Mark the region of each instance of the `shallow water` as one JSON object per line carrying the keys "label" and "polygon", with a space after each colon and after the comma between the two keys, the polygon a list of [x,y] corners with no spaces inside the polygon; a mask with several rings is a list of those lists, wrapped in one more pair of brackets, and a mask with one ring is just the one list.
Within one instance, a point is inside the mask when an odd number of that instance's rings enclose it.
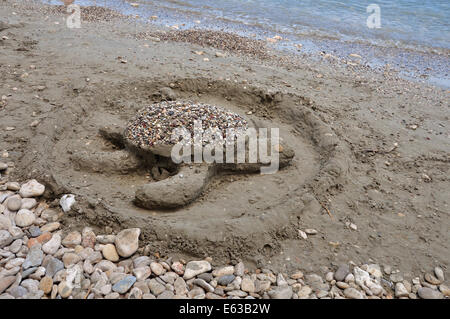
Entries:
{"label": "shallow water", "polygon": [[[219,1],[211,0],[188,0],[186,1],[144,1],[154,6],[161,6],[163,2],[169,7],[180,9],[234,22],[243,23],[268,29],[275,32],[289,33],[293,35],[307,35],[339,38],[344,40],[373,42],[382,45],[404,45],[409,47],[436,48],[450,48],[450,2],[446,0],[395,0],[351,0],[343,1],[321,0],[223,0]],[[369,28],[366,21],[373,12],[367,13],[367,7],[373,3],[377,4],[380,9],[380,28]]]}

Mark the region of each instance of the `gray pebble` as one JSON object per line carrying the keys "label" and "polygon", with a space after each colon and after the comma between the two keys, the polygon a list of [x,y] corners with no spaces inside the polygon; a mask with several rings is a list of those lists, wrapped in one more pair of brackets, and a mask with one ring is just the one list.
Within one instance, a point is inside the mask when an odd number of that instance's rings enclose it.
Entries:
{"label": "gray pebble", "polygon": [[29,232],[31,237],[37,237],[41,235],[42,233],[41,229],[38,227],[33,225],[29,228]]}
{"label": "gray pebble", "polygon": [[334,277],[336,281],[344,281],[345,277],[350,273],[350,268],[348,264],[346,264],[339,266],[339,267],[334,274]]}
{"label": "gray pebble", "polygon": [[418,294],[420,298],[425,299],[443,299],[443,294],[437,290],[432,289],[427,287],[422,287],[418,289]]}
{"label": "gray pebble", "polygon": [[113,291],[118,293],[121,294],[125,294],[131,287],[136,281],[136,277],[129,275],[131,276],[128,276],[118,282],[112,287]]}
{"label": "gray pebble", "polygon": [[22,266],[24,270],[28,269],[28,268],[41,265],[44,255],[41,249],[41,245],[39,244],[35,244],[30,248],[26,258]]}
{"label": "gray pebble", "polygon": [[213,275],[210,273],[203,273],[199,275],[198,274],[197,278],[202,279],[209,283],[213,278]]}
{"label": "gray pebble", "polygon": [[217,283],[222,286],[226,286],[232,282],[234,281],[235,277],[234,275],[226,275],[222,276],[217,279]]}

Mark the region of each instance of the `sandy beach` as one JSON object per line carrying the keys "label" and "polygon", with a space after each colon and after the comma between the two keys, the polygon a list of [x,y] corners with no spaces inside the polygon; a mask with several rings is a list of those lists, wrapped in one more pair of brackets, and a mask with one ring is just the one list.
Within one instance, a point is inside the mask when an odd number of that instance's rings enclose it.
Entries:
{"label": "sandy beach", "polygon": [[[30,1],[0,1],[0,161],[9,165],[1,175],[0,187],[8,181],[23,183],[34,178],[46,187],[41,199],[54,209],[60,209],[59,200],[63,194],[75,194],[77,204],[59,220],[65,233],[89,226],[99,235],[107,228],[115,233],[126,228],[140,228],[140,247],[149,254],[185,260],[208,258],[214,267],[243,262],[249,270],[266,269],[290,274],[298,270],[326,275],[344,263],[376,264],[398,270],[408,280],[439,267],[448,275],[450,244],[450,130],[449,91],[432,85],[403,79],[392,69],[374,70],[362,63],[357,51],[343,59],[326,52],[316,56],[301,54],[294,56],[277,51],[272,43],[216,31],[178,30],[137,23],[135,19],[98,7],[82,7],[82,28],[71,29],[66,26],[64,7],[37,5]],[[272,175],[220,172],[211,177],[198,199],[178,209],[143,209],[134,204],[136,188],[156,180],[145,166],[130,167],[113,138],[105,139],[102,129],[123,128],[140,108],[166,99],[185,100],[216,105],[239,114],[257,127],[275,127],[280,129],[280,137],[296,152],[291,164]]]}

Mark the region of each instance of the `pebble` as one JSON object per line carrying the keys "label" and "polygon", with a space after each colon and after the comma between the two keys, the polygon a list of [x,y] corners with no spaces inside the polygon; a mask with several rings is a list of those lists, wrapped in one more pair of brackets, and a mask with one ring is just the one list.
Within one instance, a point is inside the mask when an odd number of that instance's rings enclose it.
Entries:
{"label": "pebble", "polygon": [[284,277],[280,272],[277,277],[277,286],[281,286],[289,284],[288,283],[284,278]]}
{"label": "pebble", "polygon": [[147,256],[139,256],[141,257],[134,258],[133,261],[133,267],[136,268],[142,267],[145,266],[149,266],[152,262],[152,260]]}
{"label": "pebble", "polygon": [[45,209],[42,213],[40,217],[47,221],[51,222],[55,222],[60,218],[60,214],[58,211],[51,209]]}
{"label": "pebble", "polygon": [[449,297],[450,297],[450,289],[447,285],[441,284],[439,287],[439,289],[444,296]]}
{"label": "pebble", "polygon": [[23,242],[21,239],[18,239],[14,241],[13,242],[9,247],[9,251],[12,253],[17,254],[20,250],[22,246]]}
{"label": "pebble", "polygon": [[299,271],[297,271],[297,272],[291,275],[291,278],[295,280],[302,279],[304,276],[303,272]]}
{"label": "pebble", "polygon": [[65,281],[61,281],[58,286],[58,291],[59,295],[63,298],[67,298],[71,295],[72,291],[72,287]]}
{"label": "pebble", "polygon": [[149,288],[151,292],[153,295],[157,296],[160,294],[164,291],[165,291],[165,286],[157,281],[156,279],[151,279],[149,282]]}
{"label": "pebble", "polygon": [[190,279],[202,273],[207,272],[211,270],[211,265],[209,262],[202,260],[204,261],[191,261],[187,263],[183,278],[186,280]]}
{"label": "pebble", "polygon": [[92,274],[94,272],[94,268],[90,261],[89,260],[85,260],[83,264],[83,268],[84,272],[88,274]]}
{"label": "pebble", "polygon": [[120,295],[120,294],[116,292],[113,292],[105,296],[105,299],[119,299]]}
{"label": "pebble", "polygon": [[202,288],[207,292],[214,292],[214,287],[213,287],[204,280],[198,278],[194,280],[193,283],[194,284]]}
{"label": "pebble", "polygon": [[444,273],[442,269],[443,268],[438,267],[435,267],[434,272],[436,277],[440,282],[444,282],[445,278]]}
{"label": "pebble", "polygon": [[424,279],[428,282],[433,285],[438,285],[442,282],[434,276],[428,273],[427,272],[424,276]]}
{"label": "pebble", "polygon": [[132,255],[137,251],[139,243],[139,236],[141,232],[139,228],[134,228],[130,229],[125,229],[118,233],[115,239],[115,244],[118,254],[122,257],[128,257]]}
{"label": "pebble", "polygon": [[10,182],[6,183],[6,185],[7,189],[15,192],[16,191],[20,190],[20,184],[16,182]]}
{"label": "pebble", "polygon": [[22,202],[21,198],[14,196],[16,197],[10,197],[6,202],[6,206],[9,210],[14,212],[19,210],[22,206]]}
{"label": "pebble", "polygon": [[389,275],[390,275],[392,271],[392,267],[388,265],[384,265],[383,268],[385,273]]}
{"label": "pebble", "polygon": [[75,199],[75,195],[71,194],[67,194],[63,196],[62,197],[60,200],[60,205],[64,212],[64,213],[68,213],[71,209],[73,205],[74,205],[76,201]]}
{"label": "pebble", "polygon": [[50,276],[46,276],[42,278],[39,285],[39,289],[43,291],[45,293],[43,294],[48,294],[51,292],[53,285],[53,281],[51,277]]}
{"label": "pebble", "polygon": [[134,287],[135,288],[132,288],[128,296],[128,299],[142,299],[142,295],[143,295],[142,291],[138,288]]}
{"label": "pebble", "polygon": [[241,286],[241,290],[246,292],[253,293],[255,290],[255,286],[254,281],[249,278],[245,277],[242,279]]}
{"label": "pebble", "polygon": [[174,283],[174,288],[176,295],[185,296],[187,293],[188,292],[186,283],[182,277],[178,277],[177,275],[177,278]]}
{"label": "pebble", "polygon": [[20,266],[22,265],[25,259],[23,258],[15,258],[10,260],[5,264],[4,268],[6,269],[10,269],[15,267]]}
{"label": "pebble", "polygon": [[60,226],[61,226],[59,222],[53,222],[46,224],[40,227],[41,232],[51,232],[56,230],[60,228]]}
{"label": "pebble", "polygon": [[[239,290],[235,290],[227,292],[227,295],[231,296],[242,297],[246,297],[248,294],[246,292]],[[203,293],[203,297],[205,297],[204,295]]]}
{"label": "pebble", "polygon": [[52,234],[48,232],[45,232],[43,233],[37,237],[34,239],[36,239],[38,243],[43,244],[47,242],[52,238]]}
{"label": "pebble", "polygon": [[113,262],[117,262],[119,260],[119,256],[114,245],[112,244],[107,244],[103,247],[102,252],[103,256],[108,260]]}
{"label": "pebble", "polygon": [[62,241],[62,245],[69,248],[73,248],[76,246],[81,244],[81,234],[77,231],[71,231]]}
{"label": "pebble", "polygon": [[419,287],[417,294],[418,292],[419,297],[423,299],[441,299],[443,298],[443,294],[437,290],[432,289],[427,287],[421,287],[420,289]]}
{"label": "pebble", "polygon": [[410,294],[409,293],[403,283],[398,282],[395,286],[395,296],[398,297],[406,297]]}
{"label": "pebble", "polygon": [[46,269],[46,275],[53,278],[55,274],[59,272],[60,270],[64,269],[64,265],[62,261],[52,256],[49,256],[49,258],[48,262],[44,266]]}
{"label": "pebble", "polygon": [[363,299],[363,294],[361,292],[354,288],[351,287],[344,290],[344,296],[350,299]]}
{"label": "pebble", "polygon": [[25,296],[28,292],[29,291],[25,288],[21,286],[16,286],[14,287],[9,289],[8,292],[11,295],[15,298],[21,298]]}
{"label": "pebble", "polygon": [[116,270],[117,266],[115,264],[108,260],[102,260],[96,264],[94,268],[97,269],[99,269],[104,272],[111,271],[112,271]]}
{"label": "pebble", "polygon": [[87,247],[94,248],[95,246],[96,240],[96,236],[93,230],[89,227],[85,227],[82,232],[82,239],[81,243],[82,247]]}
{"label": "pebble", "polygon": [[220,277],[217,279],[217,283],[222,286],[226,286],[232,282],[233,282],[236,277],[232,274],[228,275],[224,275]]}
{"label": "pebble", "polygon": [[136,281],[136,277],[130,275],[119,281],[113,285],[112,290],[120,294],[125,294],[133,285]]}
{"label": "pebble", "polygon": [[60,234],[54,234],[51,239],[44,244],[43,243],[42,249],[45,253],[49,255],[53,255],[57,252],[60,247],[61,243],[61,238]]}
{"label": "pebble", "polygon": [[346,282],[338,281],[340,282],[336,282],[336,286],[341,289],[345,289],[350,287],[349,284],[345,283]]}
{"label": "pebble", "polygon": [[[34,275],[34,274],[37,270],[38,269],[42,267],[37,268],[39,267],[32,267],[26,270],[22,271],[22,279],[24,279],[30,276],[30,275]],[[44,271],[45,273],[45,268]]]}
{"label": "pebble", "polygon": [[349,274],[346,276],[344,281],[347,283],[351,283],[355,281],[354,275],[350,273],[351,274]]}
{"label": "pebble", "polygon": [[241,262],[239,262],[239,263],[235,265],[235,270],[234,275],[236,276],[240,276],[241,278],[244,274],[245,269],[245,265]]}
{"label": "pebble", "polygon": [[115,241],[116,236],[114,235],[97,235],[96,237],[96,241],[101,244],[113,244]]}
{"label": "pebble", "polygon": [[9,229],[12,225],[11,220],[7,217],[4,215],[0,215],[0,230],[5,230],[5,231]]}
{"label": "pebble", "polygon": [[291,299],[293,292],[292,287],[288,286],[280,286],[282,287],[277,287],[277,288],[268,292],[268,295],[273,299]]}
{"label": "pebble", "polygon": [[44,255],[40,244],[35,244],[37,245],[34,245],[30,248],[26,258],[22,266],[23,269],[25,270],[31,267],[40,266],[42,262]]}
{"label": "pebble", "polygon": [[20,201],[22,202],[21,208],[24,209],[28,209],[30,210],[34,208],[37,204],[37,203],[36,199],[32,198],[24,198]]}
{"label": "pebble", "polygon": [[18,227],[26,227],[32,225],[35,220],[36,217],[35,216],[30,210],[26,209],[23,209],[19,210],[15,217],[15,222]]}
{"label": "pebble", "polygon": [[234,266],[225,266],[227,267],[222,267],[214,270],[212,273],[213,276],[215,277],[219,277],[227,275],[231,275],[234,274],[235,270]]}
{"label": "pebble", "polygon": [[337,281],[343,281],[348,274],[350,273],[350,269],[348,264],[344,264],[340,266],[339,267],[334,274],[334,279]]}
{"label": "pebble", "polygon": [[30,234],[31,237],[37,237],[41,235],[42,233],[41,229],[39,227],[35,226],[31,226],[28,230]]}
{"label": "pebble", "polygon": [[380,266],[375,264],[369,264],[367,268],[367,271],[368,273],[376,278],[381,278],[383,275]]}
{"label": "pebble", "polygon": [[2,278],[0,278],[0,294],[1,294],[16,281],[16,277],[14,276],[6,276]]}
{"label": "pebble", "polygon": [[332,272],[328,272],[326,275],[325,279],[327,280],[325,281],[331,282],[334,278],[334,273]]}
{"label": "pebble", "polygon": [[161,294],[157,296],[157,299],[172,299],[174,295],[173,292],[169,291],[165,290],[167,291],[162,292]]}
{"label": "pebble", "polygon": [[165,282],[170,284],[174,284],[175,281],[179,278],[181,278],[176,273],[172,272],[168,272],[158,278],[162,279]]}
{"label": "pebble", "polygon": [[[35,268],[35,271],[31,272],[29,276],[31,279],[40,280],[44,276],[46,271],[45,267],[39,266],[41,267],[34,267],[32,268]],[[24,272],[22,272],[22,276],[24,280],[25,279]]]}
{"label": "pebble", "polygon": [[402,275],[399,273],[394,273],[392,274],[391,274],[389,278],[390,278],[390,280],[394,283],[402,282],[404,280],[403,275]]}
{"label": "pebble", "polygon": [[68,268],[72,265],[77,263],[82,260],[81,259],[81,258],[78,254],[74,253],[68,253],[64,254],[62,259],[65,267]]}
{"label": "pebble", "polygon": [[93,263],[97,263],[101,261],[102,259],[102,253],[98,251],[95,251],[86,258],[86,259],[91,262]]}
{"label": "pebble", "polygon": [[314,229],[305,229],[305,233],[308,235],[314,235],[318,233],[318,231]]}
{"label": "pebble", "polygon": [[165,269],[164,268],[161,264],[156,262],[152,262],[150,265],[151,270],[156,276],[160,276],[165,273]]}
{"label": "pebble", "polygon": [[299,229],[298,231],[301,238],[303,238],[305,240],[308,238],[306,233],[303,231]]}
{"label": "pebble", "polygon": [[13,238],[10,233],[6,230],[0,230],[0,248],[10,245],[13,241]]}
{"label": "pebble", "polygon": [[8,165],[6,163],[0,162],[0,171],[3,171],[7,169],[8,167]]}
{"label": "pebble", "polygon": [[53,285],[50,298],[52,299],[56,299],[58,291],[58,287],[57,285]]}
{"label": "pebble", "polygon": [[112,285],[110,284],[105,284],[107,285],[103,285],[100,289],[100,293],[103,295],[107,295],[111,293],[112,289]]}
{"label": "pebble", "polygon": [[45,191],[45,186],[39,183],[34,179],[22,185],[19,191],[20,196],[24,198],[41,196]]}
{"label": "pebble", "polygon": [[151,274],[151,268],[148,266],[145,266],[141,267],[133,269],[133,273],[138,281],[141,281],[147,279]]}

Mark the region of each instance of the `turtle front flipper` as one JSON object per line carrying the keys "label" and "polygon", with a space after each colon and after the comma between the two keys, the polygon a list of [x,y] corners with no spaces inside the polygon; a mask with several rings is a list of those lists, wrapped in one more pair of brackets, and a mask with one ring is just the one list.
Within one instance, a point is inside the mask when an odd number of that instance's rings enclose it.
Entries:
{"label": "turtle front flipper", "polygon": [[156,182],[146,184],[137,189],[135,195],[135,204],[140,207],[148,209],[171,209],[181,207],[187,205],[192,202],[200,196],[208,184],[211,178],[215,173],[215,167],[212,165],[184,165],[180,167],[178,174],[172,176],[166,179]]}

